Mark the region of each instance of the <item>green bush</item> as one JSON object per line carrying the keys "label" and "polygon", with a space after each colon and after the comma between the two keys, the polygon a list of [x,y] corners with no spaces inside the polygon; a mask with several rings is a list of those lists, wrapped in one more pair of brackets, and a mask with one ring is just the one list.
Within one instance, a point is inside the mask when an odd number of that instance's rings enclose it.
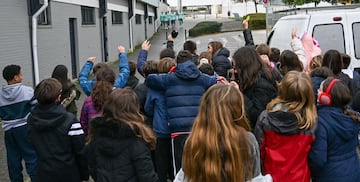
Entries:
{"label": "green bush", "polygon": [[253,30],[266,29],[266,14],[262,13],[254,13],[246,15],[241,19],[245,19],[248,16],[250,16],[249,25],[249,29]]}
{"label": "green bush", "polygon": [[201,22],[199,23],[189,30],[189,35],[190,37],[194,37],[206,34],[216,33],[220,32],[222,24],[214,21],[204,21],[206,22]]}

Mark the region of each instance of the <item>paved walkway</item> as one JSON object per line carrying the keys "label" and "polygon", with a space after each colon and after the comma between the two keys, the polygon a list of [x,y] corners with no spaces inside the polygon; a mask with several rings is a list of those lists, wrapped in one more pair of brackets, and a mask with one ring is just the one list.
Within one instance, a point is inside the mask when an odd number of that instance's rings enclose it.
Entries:
{"label": "paved walkway", "polygon": [[[234,50],[244,45],[243,37],[242,36],[242,32],[238,31],[239,32],[232,32],[216,34],[192,38],[190,39],[197,43],[199,53],[207,50],[207,43],[210,41],[217,40],[222,42],[230,51],[232,56]],[[232,21],[226,18],[219,18],[209,17],[199,16],[195,19],[186,19],[183,25],[176,28],[179,33],[177,38],[174,41],[174,48],[176,52],[181,51],[183,42],[186,40],[185,32],[188,32],[189,29],[198,23],[202,21],[220,21],[218,22]],[[148,60],[159,60],[159,56],[160,50],[166,48],[166,40],[167,34],[171,32],[171,30],[165,30],[161,29],[151,40],[151,47],[148,56]],[[4,134],[2,129],[0,129],[0,182],[9,182],[7,167],[6,156],[6,152],[4,144]],[[263,43],[265,42],[265,31],[254,31],[253,36],[256,44]],[[81,108],[85,98],[85,94],[83,94],[77,103],[79,112],[78,113],[79,116]],[[136,61],[138,54],[139,50],[135,50],[133,54],[129,55],[129,60]],[[137,73],[137,77],[143,82],[143,78]],[[118,70],[115,64],[114,69],[117,73]]]}

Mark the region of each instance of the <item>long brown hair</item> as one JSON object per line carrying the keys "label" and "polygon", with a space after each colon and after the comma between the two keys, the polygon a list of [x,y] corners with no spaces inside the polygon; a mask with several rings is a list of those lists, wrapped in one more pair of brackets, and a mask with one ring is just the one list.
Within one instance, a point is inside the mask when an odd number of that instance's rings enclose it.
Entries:
{"label": "long brown hair", "polygon": [[252,178],[253,162],[250,152],[250,144],[248,140],[248,132],[250,129],[249,123],[246,117],[246,112],[244,106],[244,100],[243,96],[239,90],[229,85],[216,84],[210,88],[203,96],[201,102],[198,114],[196,118],[190,135],[185,145],[183,155],[183,168],[185,176],[188,181],[204,181],[221,182],[224,177],[229,182],[245,181]]}
{"label": "long brown hair", "polygon": [[109,97],[106,101],[102,111],[103,117],[105,117],[107,121],[111,122],[115,121],[116,122],[127,124],[132,129],[134,133],[137,137],[141,138],[149,145],[150,149],[155,149],[156,139],[155,135],[150,128],[145,125],[144,120],[144,116],[140,112],[140,107],[137,95],[135,93],[132,89],[128,88],[122,89],[117,89],[112,92]]}
{"label": "long brown hair", "polygon": [[217,41],[210,41],[208,45],[212,47],[213,51],[211,54],[212,57],[216,52],[217,51],[222,48],[223,48],[223,44],[221,42]]}
{"label": "long brown hair", "polygon": [[[314,93],[312,87],[312,83],[310,78],[308,74],[304,72],[290,71],[285,76],[279,85],[279,96],[272,100],[267,106],[267,110],[270,112],[275,112],[287,108],[289,112],[294,113],[297,118],[298,122],[299,129],[310,129],[314,126],[316,122],[317,114],[315,103],[315,98]],[[280,107],[274,107],[279,104]]]}
{"label": "long brown hair", "polygon": [[274,82],[271,70],[261,59],[257,52],[252,48],[251,48],[247,46],[246,47],[242,47],[240,48],[234,53],[233,58],[234,69],[236,70],[238,80],[235,80],[239,85],[241,91],[244,91],[250,88],[254,85],[256,84],[260,77],[261,72],[265,75],[266,79],[270,82]]}
{"label": "long brown hair", "polygon": [[115,74],[113,70],[110,68],[106,67],[97,71],[96,78],[96,82],[93,90],[91,94],[91,98],[94,106],[97,111],[101,111],[102,107],[103,107],[105,102],[112,91],[115,80]]}

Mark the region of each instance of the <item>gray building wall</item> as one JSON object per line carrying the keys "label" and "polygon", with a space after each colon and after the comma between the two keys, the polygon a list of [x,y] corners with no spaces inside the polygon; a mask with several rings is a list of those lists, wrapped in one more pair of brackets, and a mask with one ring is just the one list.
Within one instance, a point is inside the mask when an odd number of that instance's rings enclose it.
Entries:
{"label": "gray building wall", "polygon": [[[76,71],[78,73],[88,57],[93,56],[97,56],[97,62],[102,61],[102,56],[101,27],[98,15],[98,8],[95,8],[95,25],[81,25],[81,6],[76,4],[64,3],[56,1],[49,1],[51,21],[51,25],[38,25],[37,31],[38,55],[40,80],[50,77],[53,69],[57,64],[62,64],[68,67],[70,78],[72,75],[69,24],[69,18],[75,18],[76,20],[78,59]],[[0,14],[2,18],[0,18],[0,53],[1,57],[0,72],[7,64],[17,64],[21,66],[24,80],[23,81],[26,85],[33,86],[34,79],[31,48],[31,38],[27,2],[22,0],[2,0],[0,3]],[[124,45],[128,50],[130,46],[129,33],[133,35],[134,46],[141,44],[145,38],[144,14],[141,15],[141,24],[135,24],[135,16],[131,19],[133,27],[131,32],[129,32],[129,26],[128,13],[123,12],[123,24],[119,25],[112,25],[111,9],[107,13],[108,52],[110,61],[117,59],[117,45]],[[155,31],[154,27],[157,23],[153,20],[153,24],[147,24],[147,32],[149,39]],[[127,0],[108,0],[108,3],[118,4],[127,7]],[[136,2],[134,13],[145,10],[142,2]],[[7,83],[0,77],[0,84],[3,85]],[[153,12],[153,8],[149,4],[148,8],[149,12]],[[153,13],[150,17],[154,18]]]}
{"label": "gray building wall", "polygon": [[12,64],[16,64],[22,66],[23,81],[24,85],[33,86],[33,76],[31,53],[31,47],[29,27],[29,21],[27,13],[27,1],[21,0],[1,0],[0,11],[0,26],[1,24],[0,33],[0,53],[1,57],[0,62],[0,73],[1,71],[0,82],[1,86],[7,84],[2,75],[3,68],[7,65]]}
{"label": "gray building wall", "polygon": [[109,61],[115,60],[118,59],[118,55],[117,48],[118,45],[123,45],[126,49],[127,51],[130,47],[129,30],[129,26],[128,13],[124,12],[123,13],[123,24],[112,24],[111,10],[108,10],[107,15],[108,25],[108,34],[109,40],[108,38],[108,43]]}

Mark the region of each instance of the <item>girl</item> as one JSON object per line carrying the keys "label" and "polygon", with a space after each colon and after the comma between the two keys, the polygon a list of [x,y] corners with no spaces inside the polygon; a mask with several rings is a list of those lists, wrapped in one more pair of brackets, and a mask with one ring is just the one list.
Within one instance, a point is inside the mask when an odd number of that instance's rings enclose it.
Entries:
{"label": "girl", "polygon": [[89,169],[92,177],[96,182],[115,181],[145,182],[159,181],[155,172],[151,158],[150,150],[155,148],[156,137],[151,130],[144,123],[144,117],[140,114],[138,98],[134,92],[129,88],[114,90],[104,104],[101,117],[94,118],[91,123],[88,140],[86,148],[88,155]]}
{"label": "girl", "polygon": [[233,61],[235,73],[237,77],[235,75],[235,80],[239,85],[240,91],[244,94],[245,106],[246,111],[252,127],[253,129],[255,126],[255,124],[259,115],[265,108],[267,103],[276,96],[277,92],[275,80],[274,81],[272,70],[266,65],[263,62],[257,53],[253,48],[249,47],[242,47],[235,52],[233,56]]}
{"label": "girl", "polygon": [[57,65],[54,69],[51,77],[57,79],[62,85],[62,90],[61,95],[60,102],[68,112],[70,112],[77,116],[77,108],[75,100],[78,100],[80,96],[81,92],[76,88],[75,84],[71,82],[68,78],[68,70],[66,66],[62,65]]}
{"label": "girl", "polygon": [[336,182],[359,181],[360,177],[360,164],[356,149],[358,145],[358,135],[360,128],[359,117],[352,117],[354,112],[344,108],[351,102],[351,96],[350,91],[343,81],[329,77],[321,83],[318,93],[318,100],[319,104],[318,111],[318,124],[315,135],[316,135],[316,139],[312,146],[309,156],[309,161],[313,182]]}
{"label": "girl", "polygon": [[258,142],[261,147],[260,150],[264,174],[270,174],[273,178],[274,182],[278,182],[282,181],[286,182],[290,181],[305,182],[310,182],[310,172],[307,160],[311,145],[315,139],[313,134],[317,116],[315,104],[314,95],[310,78],[305,72],[289,71],[279,85],[279,95],[268,104],[266,110],[262,112],[259,118],[254,132]]}
{"label": "girl", "polygon": [[113,89],[114,84],[115,80],[115,74],[111,68],[103,68],[97,72],[96,77],[96,82],[92,92],[90,96],[85,99],[81,112],[80,118],[80,122],[84,131],[85,135],[86,136],[87,136],[88,130],[88,124],[90,120],[91,119],[99,115],[100,112],[105,103],[106,100],[109,96]]}
{"label": "girl", "polygon": [[[255,137],[250,132],[250,127],[246,115],[244,105],[244,99],[240,91],[236,88],[228,84],[216,84],[210,88],[203,96],[200,104],[199,113],[196,118],[190,135],[184,147],[183,160],[183,175],[187,181],[205,181],[220,182],[224,181],[231,182],[236,182],[249,180],[260,174],[260,166],[258,146]],[[178,178],[181,178],[180,173]]]}
{"label": "girl", "polygon": [[223,46],[221,42],[215,41],[213,41],[208,44],[208,50],[212,58],[212,59],[211,63],[214,68],[215,72],[220,76],[227,77],[227,73],[230,68],[231,68],[231,64],[228,58],[230,55],[230,53],[228,49],[224,47]]}

